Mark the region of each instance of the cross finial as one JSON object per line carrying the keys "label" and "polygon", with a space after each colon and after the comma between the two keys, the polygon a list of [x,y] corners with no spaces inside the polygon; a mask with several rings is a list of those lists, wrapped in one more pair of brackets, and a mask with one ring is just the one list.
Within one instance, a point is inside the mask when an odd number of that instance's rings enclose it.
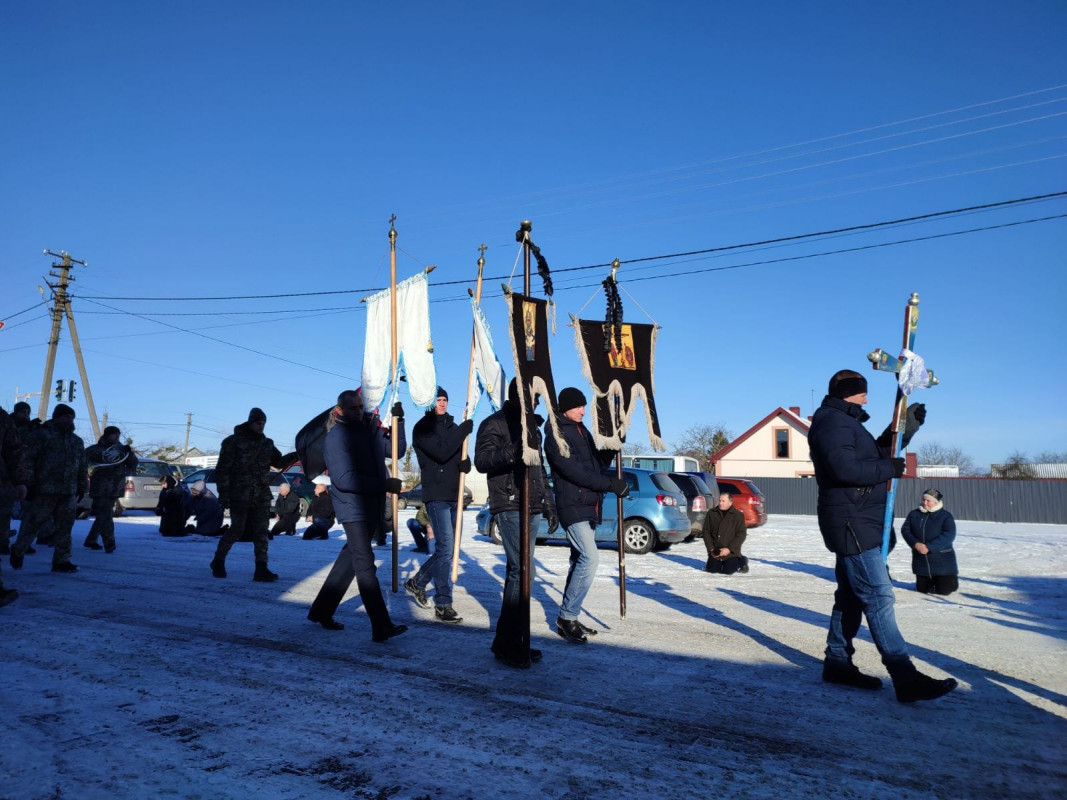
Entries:
{"label": "cross finial", "polygon": [[392,214],[389,219],[389,221],[391,229],[395,227],[394,224],[398,217],[394,214]]}
{"label": "cross finial", "polygon": [[480,255],[484,257],[484,253],[488,248],[486,244],[482,243],[477,249],[479,250],[480,254]]}

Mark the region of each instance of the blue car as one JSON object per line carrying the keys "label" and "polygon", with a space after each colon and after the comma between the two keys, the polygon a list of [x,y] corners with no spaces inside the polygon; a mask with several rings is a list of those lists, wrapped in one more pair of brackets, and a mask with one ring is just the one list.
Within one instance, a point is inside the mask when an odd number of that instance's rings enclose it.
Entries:
{"label": "blue car", "polygon": [[[622,473],[630,488],[630,492],[623,500],[623,539],[625,552],[643,554],[657,548],[665,549],[671,544],[685,540],[690,533],[690,521],[687,515],[685,495],[665,472],[626,467]],[[596,541],[617,543],[616,497],[609,493],[604,497],[603,520],[596,530]],[[498,544],[502,542],[486,505],[477,513],[477,533],[488,536]],[[542,519],[536,537],[538,542],[566,538],[564,530],[558,529],[550,537],[546,520]]]}

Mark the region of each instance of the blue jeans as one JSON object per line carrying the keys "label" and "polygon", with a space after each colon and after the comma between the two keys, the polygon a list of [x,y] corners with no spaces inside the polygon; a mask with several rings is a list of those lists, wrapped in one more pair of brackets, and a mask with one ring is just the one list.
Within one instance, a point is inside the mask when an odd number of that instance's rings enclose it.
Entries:
{"label": "blue jeans", "polygon": [[868,627],[885,665],[892,675],[913,671],[906,644],[895,621],[893,588],[879,546],[859,554],[837,557],[835,568],[837,586],[825,653],[826,661],[849,663],[854,652],[853,640],[859,629],[862,614],[866,616]]}
{"label": "blue jeans", "polygon": [[452,582],[451,575],[456,507],[456,502],[438,501],[428,501],[425,506],[434,534],[434,552],[423,564],[414,577],[414,583],[422,589],[432,581],[434,585],[434,603],[438,608],[452,605]]}
{"label": "blue jeans", "polygon": [[588,521],[579,521],[566,527],[566,533],[570,546],[570,565],[559,613],[560,618],[567,620],[576,620],[581,611],[584,600],[593,584],[598,564],[598,551],[595,539],[595,526]]}
{"label": "blue jeans", "polygon": [[[519,511],[506,511],[494,515],[493,519],[496,523],[503,545],[506,557],[506,568],[501,611],[497,622],[494,646],[502,652],[515,653],[530,643],[523,641],[525,627],[521,618],[520,530]],[[529,560],[531,579],[531,586],[535,573],[534,550],[541,517],[539,513],[530,516],[530,547]]]}

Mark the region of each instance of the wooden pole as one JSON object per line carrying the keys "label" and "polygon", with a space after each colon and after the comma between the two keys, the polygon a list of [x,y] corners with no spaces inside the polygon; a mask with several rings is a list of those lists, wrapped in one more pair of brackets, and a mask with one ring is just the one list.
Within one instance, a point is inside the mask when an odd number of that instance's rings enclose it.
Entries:
{"label": "wooden pole", "polygon": [[[398,343],[396,272],[396,250],[397,232],[394,225],[396,218],[394,213],[390,219],[389,241],[390,245],[390,290],[391,312],[391,380],[395,393],[397,377]],[[392,539],[392,592],[396,594],[399,590],[398,557],[399,557],[398,534],[399,497],[394,493],[391,497],[393,530]],[[399,477],[398,465],[399,457],[398,448],[399,424],[396,415],[391,415],[391,475],[394,479]]]}
{"label": "wooden pole", "polygon": [[[461,472],[459,476],[459,483],[452,563],[452,582],[456,582],[458,578],[458,568],[463,524],[464,504],[465,474]],[[472,327],[471,352],[468,374],[467,391],[467,397],[465,401],[464,420],[465,422],[473,412],[468,403],[471,393],[471,388],[475,378],[476,331]],[[485,262],[484,253],[487,247],[484,243],[479,247],[480,255],[477,261],[478,268],[474,298],[475,303],[480,304],[482,285],[482,279]],[[468,458],[468,451],[469,437],[465,437],[461,446],[461,461]]]}
{"label": "wooden pole", "polygon": [[[523,662],[529,662],[530,638],[530,601],[532,589],[532,580],[530,544],[531,540],[530,521],[530,489],[529,468],[520,461],[521,478],[520,483],[519,511],[520,531],[520,599],[521,637],[520,652]],[[533,224],[528,220],[523,220],[520,225],[519,235],[523,248],[524,271],[523,294],[528,297],[531,291],[530,244],[530,234]]]}
{"label": "wooden pole", "polygon": [[[624,527],[624,505],[622,496],[618,496],[616,500],[617,510],[617,530],[619,571],[620,617],[625,618],[626,614],[626,573]],[[616,457],[616,476],[620,481],[623,477],[622,460],[622,452],[621,447]],[[617,394],[614,400],[615,421],[617,426],[621,421],[621,406],[620,399]],[[618,282],[616,276],[621,261],[616,257],[612,263],[612,270],[610,276],[612,283]],[[608,336],[614,336],[615,332],[613,328],[607,331]]]}

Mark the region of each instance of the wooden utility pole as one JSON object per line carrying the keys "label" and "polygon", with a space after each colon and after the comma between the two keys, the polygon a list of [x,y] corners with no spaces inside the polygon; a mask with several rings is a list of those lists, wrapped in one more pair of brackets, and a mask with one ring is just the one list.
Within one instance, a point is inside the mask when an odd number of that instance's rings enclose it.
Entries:
{"label": "wooden utility pole", "polygon": [[56,355],[63,318],[66,317],[85,396],[91,426],[96,440],[101,437],[101,429],[97,419],[89,382],[68,293],[68,285],[75,279],[69,274],[74,265],[88,266],[86,261],[75,259],[64,251],[58,253],[45,249],[45,254],[62,260],[58,263],[53,263],[53,269],[48,275],[57,279],[58,283],[47,282],[53,294],[53,302],[50,310],[52,322],[38,414],[38,418],[42,421],[47,420],[49,388],[52,382]]}
{"label": "wooden utility pole", "polygon": [[185,438],[183,452],[182,456],[184,461],[189,451],[189,444],[191,424],[192,412],[187,412],[187,418]]}

